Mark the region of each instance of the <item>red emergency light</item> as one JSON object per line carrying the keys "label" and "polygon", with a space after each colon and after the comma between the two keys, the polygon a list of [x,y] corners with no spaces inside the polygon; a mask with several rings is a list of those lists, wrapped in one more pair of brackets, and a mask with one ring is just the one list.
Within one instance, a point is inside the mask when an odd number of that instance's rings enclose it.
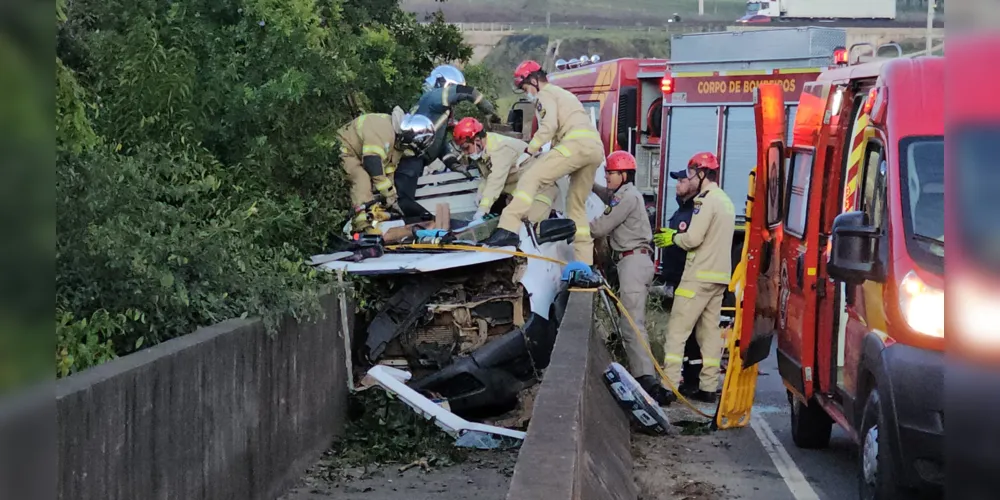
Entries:
{"label": "red emergency light", "polygon": [[661,81],[661,90],[663,94],[672,94],[673,90],[673,78],[669,76],[665,76]]}
{"label": "red emergency light", "polygon": [[848,52],[846,48],[842,47],[839,47],[834,50],[833,55],[834,63],[838,65],[843,65],[848,64]]}
{"label": "red emergency light", "polygon": [[870,114],[874,105],[878,92],[878,88],[872,88],[869,92],[865,102],[863,106],[863,114]]}

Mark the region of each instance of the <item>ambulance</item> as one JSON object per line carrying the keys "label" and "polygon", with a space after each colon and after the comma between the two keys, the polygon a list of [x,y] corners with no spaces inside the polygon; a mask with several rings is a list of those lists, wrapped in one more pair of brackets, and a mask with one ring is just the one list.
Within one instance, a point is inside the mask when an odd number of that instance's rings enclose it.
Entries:
{"label": "ambulance", "polygon": [[775,336],[778,367],[789,397],[793,441],[801,448],[823,448],[829,444],[834,422],[858,444],[856,461],[859,495],[863,499],[916,499],[915,491],[941,488],[944,478],[944,371],[945,367],[944,274],[944,60],[940,57],[874,59],[858,46],[848,50],[847,63],[804,85],[789,137],[785,109],[787,97],[781,85],[764,85],[755,90],[758,157],[754,188],[756,202],[748,220],[749,241],[739,345],[745,368],[769,356]]}

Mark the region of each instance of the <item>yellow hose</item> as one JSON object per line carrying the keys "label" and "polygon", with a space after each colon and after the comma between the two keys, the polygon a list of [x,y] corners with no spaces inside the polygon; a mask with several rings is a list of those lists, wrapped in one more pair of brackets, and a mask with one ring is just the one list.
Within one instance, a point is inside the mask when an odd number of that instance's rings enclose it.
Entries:
{"label": "yellow hose", "polygon": [[[662,382],[673,392],[680,402],[697,414],[708,419],[713,419],[713,416],[702,411],[691,403],[688,399],[684,397],[666,375],[652,352],[647,340],[638,334],[639,330],[633,319],[619,299],[607,285],[603,285],[599,288],[592,289],[572,288],[568,291],[594,293],[598,291],[605,291],[616,304],[620,312],[627,320],[652,362]],[[436,244],[404,244],[385,246],[389,250],[413,249],[418,250],[455,250],[494,253],[537,259],[565,266],[567,262],[556,259],[538,255],[528,254],[523,252],[503,249],[474,246],[470,245]]]}

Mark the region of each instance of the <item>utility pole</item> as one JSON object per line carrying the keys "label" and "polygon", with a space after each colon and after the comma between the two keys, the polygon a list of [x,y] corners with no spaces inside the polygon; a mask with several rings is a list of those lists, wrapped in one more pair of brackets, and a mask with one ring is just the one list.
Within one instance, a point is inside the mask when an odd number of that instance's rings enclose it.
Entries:
{"label": "utility pole", "polygon": [[699,0],[699,17],[704,16],[704,0]]}
{"label": "utility pole", "polygon": [[933,35],[933,22],[935,10],[935,0],[927,0],[928,9],[927,12],[927,20],[926,43],[926,55],[930,56],[932,51]]}

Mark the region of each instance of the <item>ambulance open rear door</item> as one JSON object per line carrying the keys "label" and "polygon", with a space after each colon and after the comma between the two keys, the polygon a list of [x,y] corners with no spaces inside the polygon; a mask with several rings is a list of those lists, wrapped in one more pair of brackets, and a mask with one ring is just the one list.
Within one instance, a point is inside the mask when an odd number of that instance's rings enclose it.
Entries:
{"label": "ambulance open rear door", "polygon": [[785,108],[782,88],[775,84],[761,84],[754,92],[754,108],[757,136],[757,165],[749,174],[746,204],[746,228],[742,257],[729,287],[736,295],[736,320],[733,328],[728,331],[727,345],[730,353],[723,390],[715,420],[715,426],[722,429],[749,425],[756,386],[757,364],[768,356],[775,331],[775,311],[769,304],[777,305],[776,287],[771,286],[768,268],[776,262],[777,242],[774,234],[780,231],[782,190],[784,175],[783,168],[785,152]]}

